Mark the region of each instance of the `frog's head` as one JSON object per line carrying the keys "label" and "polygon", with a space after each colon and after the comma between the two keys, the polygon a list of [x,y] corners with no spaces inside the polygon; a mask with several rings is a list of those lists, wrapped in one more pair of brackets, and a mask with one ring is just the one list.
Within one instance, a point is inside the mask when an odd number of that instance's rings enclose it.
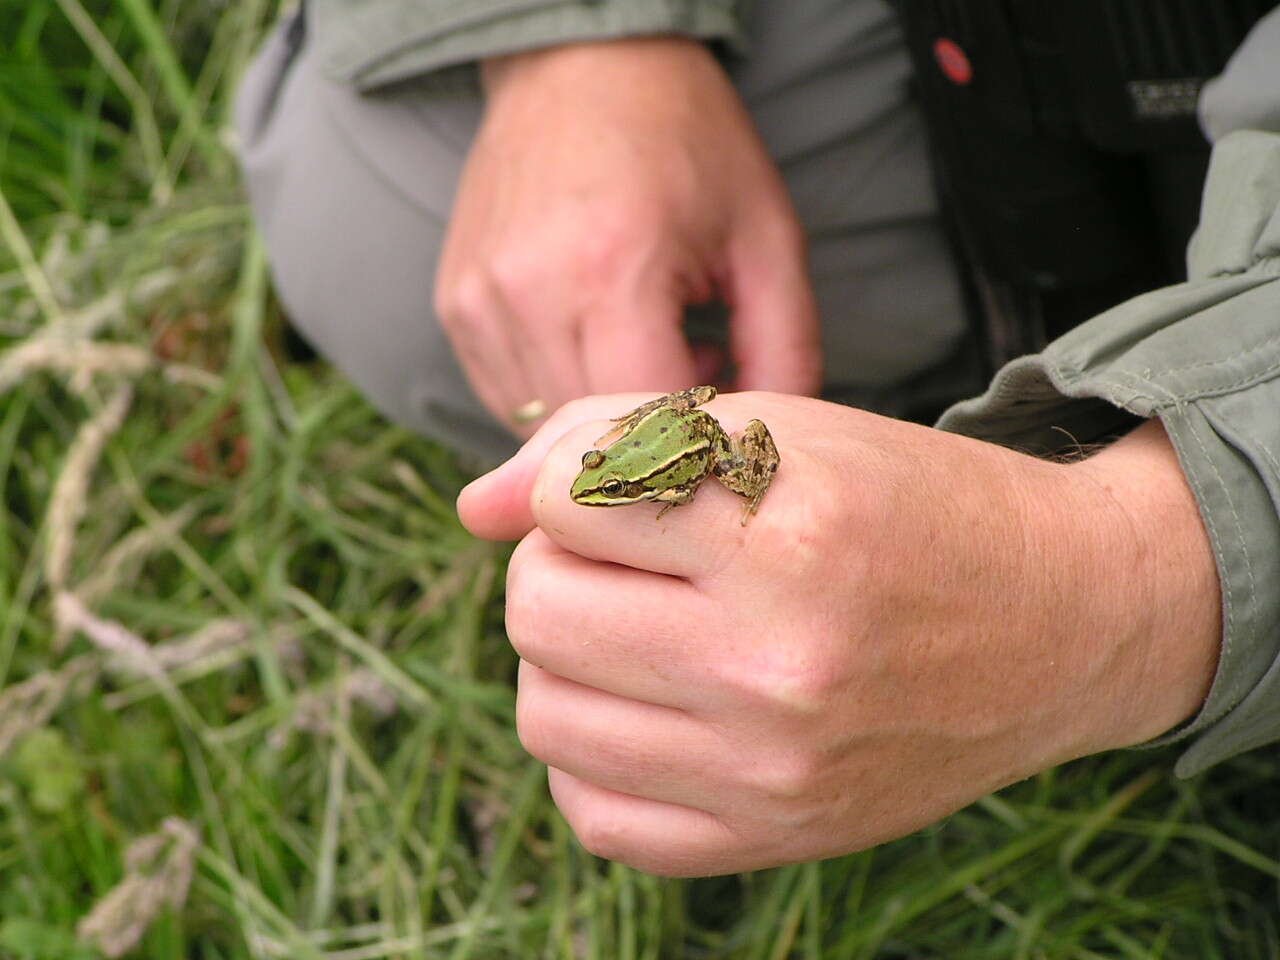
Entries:
{"label": "frog's head", "polygon": [[582,457],[582,470],[572,484],[570,495],[573,502],[586,506],[612,506],[630,504],[653,498],[658,491],[648,489],[640,483],[627,481],[627,459],[599,450],[590,450]]}

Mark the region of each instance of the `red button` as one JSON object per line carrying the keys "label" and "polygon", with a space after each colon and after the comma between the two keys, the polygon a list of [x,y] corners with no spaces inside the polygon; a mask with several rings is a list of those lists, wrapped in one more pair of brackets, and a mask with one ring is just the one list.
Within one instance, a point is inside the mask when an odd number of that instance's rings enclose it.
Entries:
{"label": "red button", "polygon": [[973,67],[964,49],[952,39],[944,37],[936,40],[933,46],[934,57],[943,74],[955,85],[966,86],[973,80]]}

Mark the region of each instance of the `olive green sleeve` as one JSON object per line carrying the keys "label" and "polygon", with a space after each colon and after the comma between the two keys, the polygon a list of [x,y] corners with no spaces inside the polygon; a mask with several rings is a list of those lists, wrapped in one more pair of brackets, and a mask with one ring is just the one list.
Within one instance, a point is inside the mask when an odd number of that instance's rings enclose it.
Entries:
{"label": "olive green sleeve", "polygon": [[1087,322],[1034,355],[1017,359],[1001,370],[983,396],[955,406],[945,413],[938,426],[1044,454],[1061,448],[1067,435],[1083,443],[1103,440],[1140,418],[1161,418],[1198,503],[1214,551],[1222,589],[1223,638],[1217,674],[1206,702],[1195,719],[1156,742],[1189,741],[1176,769],[1186,777],[1233,755],[1280,738],[1280,134],[1239,130],[1216,143],[1204,197],[1201,223],[1189,249],[1189,282],[1143,295]]}
{"label": "olive green sleeve", "polygon": [[323,65],[330,76],[369,89],[400,80],[429,75],[439,83],[474,83],[474,62],[490,56],[570,42],[656,34],[675,34],[722,42],[740,49],[744,43],[743,19],[747,0],[311,0],[307,8],[309,40],[317,45]]}

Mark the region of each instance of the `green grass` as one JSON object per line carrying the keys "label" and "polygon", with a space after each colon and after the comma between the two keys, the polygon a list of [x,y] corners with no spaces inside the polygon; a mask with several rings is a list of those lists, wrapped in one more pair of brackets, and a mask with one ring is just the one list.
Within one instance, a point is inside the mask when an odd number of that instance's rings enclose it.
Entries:
{"label": "green grass", "polygon": [[451,501],[467,477],[449,452],[382,420],[329,368],[284,359],[279,316],[223,137],[230,85],[274,10],[257,3],[95,2],[79,20],[79,3],[0,1],[0,548],[0,958],[91,958],[102,952],[76,929],[86,916],[132,897],[140,942],[131,955],[152,958],[740,958],[1274,958],[1280,955],[1280,753],[1258,750],[1186,783],[1172,778],[1173,750],[1106,755],[1040,775],[897,843],[825,863],[701,881],[660,881],[585,855],[549,803],[542,770],[522,753],[513,730],[514,661],[500,622],[505,551],[473,540],[457,524]]}

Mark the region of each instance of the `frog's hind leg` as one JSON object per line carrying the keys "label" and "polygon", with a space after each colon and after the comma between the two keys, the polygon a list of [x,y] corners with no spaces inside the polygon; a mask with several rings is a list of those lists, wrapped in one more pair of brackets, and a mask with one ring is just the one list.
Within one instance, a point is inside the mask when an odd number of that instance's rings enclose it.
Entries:
{"label": "frog's hind leg", "polygon": [[750,517],[755,514],[772,481],[780,462],[780,457],[770,433],[762,421],[752,419],[742,433],[722,438],[718,445],[718,457],[713,472],[719,481],[731,490],[746,498],[748,502],[744,506],[741,522],[744,526]]}
{"label": "frog's hind leg", "polygon": [[646,416],[656,410],[665,407],[677,410],[690,410],[715,398],[717,394],[716,388],[711,386],[699,386],[690,389],[674,392],[647,402],[620,417],[611,419],[611,423],[618,424],[594,442],[596,446],[604,445],[607,441],[630,431]]}

